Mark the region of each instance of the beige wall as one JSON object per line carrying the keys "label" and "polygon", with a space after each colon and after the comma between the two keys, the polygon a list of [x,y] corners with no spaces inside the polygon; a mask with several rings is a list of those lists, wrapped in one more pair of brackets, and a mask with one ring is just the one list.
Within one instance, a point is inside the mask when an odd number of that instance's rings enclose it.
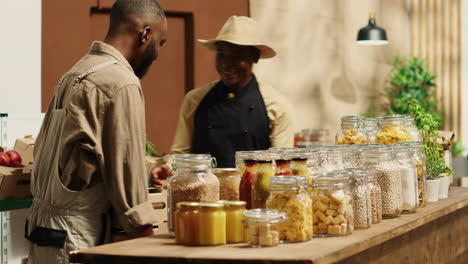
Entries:
{"label": "beige wall", "polygon": [[[295,112],[296,130],[307,128],[324,128],[335,129],[339,127],[341,115],[356,115],[367,110],[371,101],[382,100],[380,94],[385,86],[386,76],[389,71],[393,56],[408,54],[409,48],[408,32],[409,28],[407,12],[406,0],[287,0],[250,0],[250,15],[259,22],[263,39],[274,47],[278,53],[276,58],[261,61],[254,69],[259,79],[269,83],[289,97]],[[357,46],[355,42],[358,30],[367,24],[369,11],[375,11],[378,24],[386,29],[389,40],[389,46]]]}

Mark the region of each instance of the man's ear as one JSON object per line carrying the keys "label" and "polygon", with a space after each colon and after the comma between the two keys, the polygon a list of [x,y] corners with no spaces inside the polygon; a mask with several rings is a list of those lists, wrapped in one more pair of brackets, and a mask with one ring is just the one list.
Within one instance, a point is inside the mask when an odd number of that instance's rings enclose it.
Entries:
{"label": "man's ear", "polygon": [[140,41],[142,44],[146,44],[151,38],[152,32],[152,30],[150,26],[145,26],[143,30],[140,35]]}

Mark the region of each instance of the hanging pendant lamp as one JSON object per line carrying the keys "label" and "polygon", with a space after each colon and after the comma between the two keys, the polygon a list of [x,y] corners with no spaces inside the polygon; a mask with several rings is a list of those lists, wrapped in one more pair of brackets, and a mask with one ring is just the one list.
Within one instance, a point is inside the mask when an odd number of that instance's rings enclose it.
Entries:
{"label": "hanging pendant lamp", "polygon": [[387,45],[388,43],[387,37],[386,33],[384,29],[376,25],[375,15],[374,12],[370,12],[369,21],[368,25],[360,29],[357,38],[357,44],[362,45]]}

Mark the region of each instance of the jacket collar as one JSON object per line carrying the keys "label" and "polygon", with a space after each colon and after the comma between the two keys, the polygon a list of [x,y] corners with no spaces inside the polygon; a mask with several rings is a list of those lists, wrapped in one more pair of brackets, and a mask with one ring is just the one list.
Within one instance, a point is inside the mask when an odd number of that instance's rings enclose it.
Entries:
{"label": "jacket collar", "polygon": [[133,69],[127,60],[117,49],[110,45],[100,41],[94,41],[91,46],[89,52],[90,53],[96,52],[99,53],[104,53],[109,55],[113,57],[120,63],[130,70],[133,74],[134,73]]}

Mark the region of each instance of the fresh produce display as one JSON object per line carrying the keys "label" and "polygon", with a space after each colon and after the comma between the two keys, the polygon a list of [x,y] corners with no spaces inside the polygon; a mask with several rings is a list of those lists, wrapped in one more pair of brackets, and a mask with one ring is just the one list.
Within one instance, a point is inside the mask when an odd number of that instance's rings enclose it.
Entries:
{"label": "fresh produce display", "polygon": [[24,167],[25,166],[21,163],[22,161],[21,155],[16,151],[14,150],[10,150],[5,152],[0,152],[0,166],[13,167],[17,168],[22,167]]}

